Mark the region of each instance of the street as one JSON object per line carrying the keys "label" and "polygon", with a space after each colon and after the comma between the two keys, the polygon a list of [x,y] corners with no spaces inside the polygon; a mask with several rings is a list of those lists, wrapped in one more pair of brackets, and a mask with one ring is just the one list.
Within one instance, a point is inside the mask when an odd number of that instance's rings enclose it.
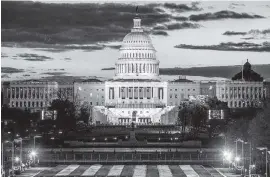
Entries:
{"label": "street", "polygon": [[98,164],[92,165],[78,165],[74,164],[72,165],[59,165],[55,167],[51,168],[31,168],[32,172],[33,173],[29,173],[29,170],[27,170],[17,177],[25,177],[27,176],[32,177],[65,176],[69,177],[74,176],[86,176],[90,177],[95,176],[114,176],[137,177],[211,177],[209,176],[218,177],[232,177],[232,176],[236,177],[238,175],[229,174],[231,175],[223,174],[218,170],[210,166],[192,165],[102,165]]}

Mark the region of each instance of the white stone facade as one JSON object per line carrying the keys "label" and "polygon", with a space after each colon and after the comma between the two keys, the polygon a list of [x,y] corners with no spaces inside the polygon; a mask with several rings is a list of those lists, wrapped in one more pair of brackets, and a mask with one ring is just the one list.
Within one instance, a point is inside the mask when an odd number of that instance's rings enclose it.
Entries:
{"label": "white stone facade", "polygon": [[53,100],[57,98],[58,83],[56,82],[51,82],[29,81],[12,81],[9,86],[10,87],[6,89],[6,95],[9,100],[9,104],[8,102],[9,107],[14,107],[24,109],[29,109],[33,111],[35,111],[45,109],[49,106]]}
{"label": "white stone facade", "polygon": [[258,82],[238,81],[220,81],[216,83],[216,94],[218,99],[222,101],[227,102],[229,108],[236,108],[255,107],[261,107],[262,105],[262,100],[267,97],[266,96],[266,89],[263,84],[263,82]]}
{"label": "white stone facade", "polygon": [[168,88],[167,97],[168,99],[167,104],[170,106],[175,106],[180,105],[181,101],[188,99],[189,99],[190,96],[195,96],[200,95],[200,82],[168,82]]}

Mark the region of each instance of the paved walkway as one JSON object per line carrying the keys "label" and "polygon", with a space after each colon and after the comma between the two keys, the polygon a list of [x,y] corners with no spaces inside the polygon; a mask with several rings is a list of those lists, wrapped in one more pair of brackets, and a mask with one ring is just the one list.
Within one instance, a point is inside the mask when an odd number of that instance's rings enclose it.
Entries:
{"label": "paved walkway", "polygon": [[22,174],[18,175],[15,176],[22,177],[32,177],[36,176],[41,172],[45,170],[51,170],[51,167],[31,167],[30,169],[26,169],[23,173],[22,171]]}
{"label": "paved walkway", "polygon": [[50,177],[54,176],[69,177],[73,176],[102,177],[109,176],[114,177],[118,176],[133,177],[230,177],[232,176],[227,176],[218,171],[214,168],[210,167],[206,167],[199,165],[98,165],[100,164],[92,165],[77,165],[59,165],[55,167],[51,168],[34,168],[24,171],[19,177]]}

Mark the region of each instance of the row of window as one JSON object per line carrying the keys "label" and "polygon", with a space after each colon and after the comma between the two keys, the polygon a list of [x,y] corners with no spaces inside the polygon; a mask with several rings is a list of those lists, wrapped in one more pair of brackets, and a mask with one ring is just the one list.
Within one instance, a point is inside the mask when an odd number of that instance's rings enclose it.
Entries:
{"label": "row of window", "polygon": [[18,102],[20,101],[13,102],[15,101],[11,101],[10,106],[11,107],[29,107],[36,108],[40,107],[41,108],[46,106],[45,102],[39,101],[22,101]]}
{"label": "row of window", "polygon": [[[47,88],[22,88],[16,87],[18,88],[7,89],[7,97],[15,99],[13,98],[30,99],[43,99],[43,98],[47,99],[49,97],[47,96],[52,97],[53,95],[54,92],[55,94],[55,90],[52,89],[48,90]],[[49,94],[48,92],[49,91]]]}
{"label": "row of window", "polygon": [[243,101],[245,102],[239,101],[234,101],[236,102],[231,101],[227,104],[229,104],[229,107],[256,107],[260,106],[260,103],[251,101],[252,102],[246,101],[247,102]]}
{"label": "row of window", "polygon": [[235,90],[235,91],[237,90],[241,91],[239,90],[253,91],[253,88],[254,88],[255,91],[259,90],[260,92],[262,88],[263,87],[226,87],[224,88],[226,89],[222,88],[222,90],[230,90],[230,91]]}
{"label": "row of window", "polygon": [[[130,114],[134,111],[128,111],[127,110],[128,114]],[[144,112],[144,111],[140,111],[139,114],[143,114]],[[148,115],[149,111],[145,111],[145,113],[147,113]],[[122,113],[125,113],[125,111],[122,111]]]}
{"label": "row of window", "polygon": [[123,53],[121,57],[122,58],[154,58],[155,56],[155,54],[151,53]]}
{"label": "row of window", "polygon": [[124,41],[124,43],[151,43],[148,41],[136,41],[133,40],[129,41]]}
{"label": "row of window", "polygon": [[235,95],[229,94],[231,95],[225,94],[227,95],[222,94],[222,98],[227,98],[225,99],[231,98],[229,99],[234,98],[245,98],[250,99],[248,98],[253,98],[257,99],[258,98],[262,98],[263,95],[263,97],[265,96],[260,93],[258,94],[256,93],[252,95],[248,94],[239,94]]}
{"label": "row of window", "polygon": [[[104,91],[104,89],[96,89],[96,91]],[[83,91],[90,91],[87,89],[83,89]],[[89,90],[92,91],[92,89]]]}
{"label": "row of window", "polygon": [[[176,94],[175,93],[174,98],[178,98],[178,94]],[[185,98],[184,97],[184,94],[181,94],[181,99]],[[173,94],[170,94],[169,97],[172,98],[173,98]],[[180,95],[179,94],[179,96],[180,96]],[[189,95],[188,96],[189,98]]]}
{"label": "row of window", "polygon": [[[196,89],[187,89],[187,91],[193,90],[191,91],[196,91]],[[178,89],[170,89],[170,91],[174,91],[172,90],[177,91],[178,91]],[[181,89],[181,91],[184,91],[184,89]],[[179,90],[180,92],[180,89]]]}
{"label": "row of window", "polygon": [[137,64],[118,64],[117,68],[117,73],[157,73],[158,71],[158,65],[156,64],[139,64],[135,63]]}

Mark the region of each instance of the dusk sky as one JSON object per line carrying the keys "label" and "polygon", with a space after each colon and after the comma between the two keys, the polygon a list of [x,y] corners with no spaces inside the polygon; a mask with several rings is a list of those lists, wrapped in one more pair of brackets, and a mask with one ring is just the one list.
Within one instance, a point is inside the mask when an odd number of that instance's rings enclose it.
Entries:
{"label": "dusk sky", "polygon": [[89,76],[96,76],[108,78],[112,77],[114,71],[101,71],[102,68],[113,67],[119,55],[118,49],[124,36],[129,32],[133,24],[132,20],[135,16],[135,7],[139,4],[139,15],[142,20],[142,26],[149,33],[157,53],[157,58],[160,62],[160,68],[215,66],[240,65],[248,59],[251,64],[270,64],[270,2],[265,1],[259,2],[231,2],[225,1],[190,3],[192,2],[168,3],[148,1],[150,3],[102,3],[98,4],[90,3],[68,3],[12,2],[2,2],[2,39],[1,54],[2,80],[8,80],[38,78],[56,75]]}

